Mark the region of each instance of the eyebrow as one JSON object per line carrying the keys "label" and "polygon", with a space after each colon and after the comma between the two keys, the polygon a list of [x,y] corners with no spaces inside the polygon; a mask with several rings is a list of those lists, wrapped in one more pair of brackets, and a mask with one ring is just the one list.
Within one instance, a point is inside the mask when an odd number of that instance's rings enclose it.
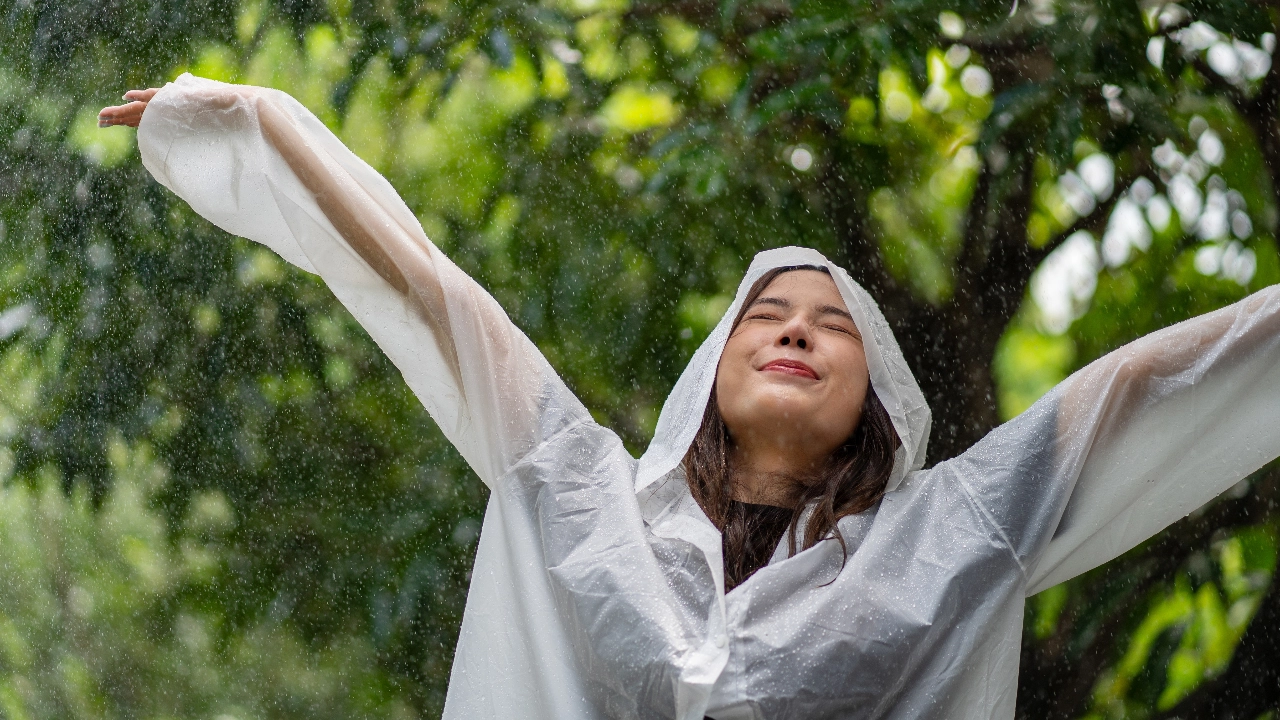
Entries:
{"label": "eyebrow", "polygon": [[[752,303],[751,307],[760,304],[774,305],[783,309],[790,309],[794,306],[788,299],[764,296],[758,298]],[[844,309],[831,305],[821,305],[817,307],[818,315],[832,314],[839,316],[848,320],[854,322],[852,316]]]}

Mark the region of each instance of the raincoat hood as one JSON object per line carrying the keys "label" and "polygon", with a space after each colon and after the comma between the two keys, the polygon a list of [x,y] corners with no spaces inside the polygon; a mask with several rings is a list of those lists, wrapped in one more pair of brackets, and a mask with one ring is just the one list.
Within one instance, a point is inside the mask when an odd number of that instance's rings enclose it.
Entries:
{"label": "raincoat hood", "polygon": [[902,443],[896,452],[894,469],[885,489],[890,492],[896,489],[907,473],[923,467],[931,423],[931,412],[886,320],[871,296],[840,267],[815,250],[790,246],[761,252],[755,256],[738,288],[734,299],[714,329],[695,353],[665,402],[657,424],[654,439],[640,460],[636,484],[638,493],[680,465],[698,430],[715,381],[718,365],[734,322],[751,287],[766,273],[776,268],[807,266],[826,268],[834,281],[862,337],[872,388],[888,413]]}

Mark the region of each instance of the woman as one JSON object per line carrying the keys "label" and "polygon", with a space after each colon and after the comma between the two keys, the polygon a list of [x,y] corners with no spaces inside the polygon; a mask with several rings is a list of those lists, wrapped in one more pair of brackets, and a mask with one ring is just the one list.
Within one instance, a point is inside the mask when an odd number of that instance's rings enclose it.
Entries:
{"label": "woman", "polygon": [[1280,455],[1280,292],[1270,288],[1235,305],[1151,335],[1082,369],[1023,414],[953,460],[921,471],[929,428],[928,409],[875,302],[843,271],[812,250],[786,247],[757,255],[725,316],[693,358],[665,403],[651,447],[638,461],[587,412],[494,301],[434,247],[389,184],[348,150],[295,100],[278,91],[217,83],[185,75],[161,90],[132,91],[127,105],[103,110],[103,124],[136,124],[143,162],[154,176],[218,226],[266,245],[305,270],[318,273],[400,369],[406,381],[491,491],[449,689],[446,717],[595,718],[599,717],[758,718],[871,717],[1012,718],[1025,597],[1115,557]]}

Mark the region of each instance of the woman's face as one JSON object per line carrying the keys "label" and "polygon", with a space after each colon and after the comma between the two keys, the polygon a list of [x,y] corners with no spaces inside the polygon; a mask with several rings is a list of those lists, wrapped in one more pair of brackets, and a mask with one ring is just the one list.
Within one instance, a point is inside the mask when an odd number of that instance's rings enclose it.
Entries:
{"label": "woman's face", "polygon": [[719,410],[731,437],[739,448],[751,452],[753,445],[794,456],[797,462],[814,463],[824,461],[857,427],[870,381],[862,339],[831,276],[811,269],[785,272],[773,280],[747,310],[727,342],[717,370],[716,388]]}

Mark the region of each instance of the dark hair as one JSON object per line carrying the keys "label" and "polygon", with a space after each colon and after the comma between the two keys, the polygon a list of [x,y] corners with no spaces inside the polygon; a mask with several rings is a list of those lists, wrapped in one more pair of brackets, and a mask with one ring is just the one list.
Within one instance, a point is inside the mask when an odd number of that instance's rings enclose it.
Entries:
{"label": "dark hair", "polygon": [[[801,489],[793,507],[781,510],[783,518],[789,513],[788,533],[790,555],[813,546],[827,537],[841,518],[872,508],[883,495],[894,465],[894,455],[900,441],[888,414],[872,388],[868,390],[858,426],[815,475],[796,479]],[[713,385],[702,423],[682,463],[692,495],[715,526],[723,533],[726,592],[744,581],[770,558],[777,540],[777,534],[757,532],[768,522],[745,510],[746,504],[732,500],[732,441],[721,415]],[[736,329],[748,310],[773,280],[787,271],[814,270],[830,274],[825,267],[799,266],[772,269],[753,284],[731,328]],[[797,538],[800,516],[809,504],[816,505],[801,539]],[[840,544],[847,560],[847,548],[838,531],[833,536]]]}

